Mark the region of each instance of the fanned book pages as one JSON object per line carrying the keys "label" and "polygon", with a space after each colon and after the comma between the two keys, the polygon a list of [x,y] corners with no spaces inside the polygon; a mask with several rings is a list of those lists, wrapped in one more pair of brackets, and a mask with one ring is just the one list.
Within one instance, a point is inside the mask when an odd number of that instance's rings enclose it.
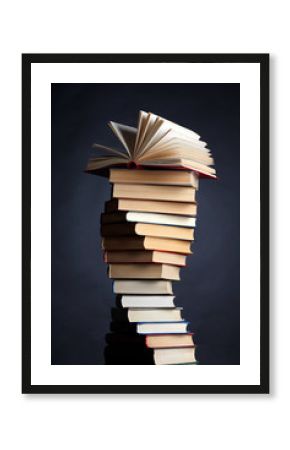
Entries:
{"label": "fanned book pages", "polygon": [[99,144],[92,145],[100,153],[90,159],[86,171],[92,173],[109,167],[120,166],[135,166],[148,169],[152,168],[192,170],[200,175],[216,178],[215,168],[211,167],[214,163],[210,150],[206,147],[206,143],[200,140],[200,136],[195,132],[161,117],[149,112],[140,111],[137,128],[113,122],[109,122],[110,127],[123,146],[121,150]]}

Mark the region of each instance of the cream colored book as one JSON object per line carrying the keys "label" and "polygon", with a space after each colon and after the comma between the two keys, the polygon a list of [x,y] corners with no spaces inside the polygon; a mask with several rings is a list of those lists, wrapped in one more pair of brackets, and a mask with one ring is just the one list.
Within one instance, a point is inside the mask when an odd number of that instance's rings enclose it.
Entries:
{"label": "cream colored book", "polygon": [[180,268],[176,266],[164,264],[109,264],[109,277],[115,279],[161,279],[176,280],[180,280]]}
{"label": "cream colored book", "polygon": [[195,349],[196,348],[192,347],[187,348],[174,348],[154,349],[154,361],[156,365],[171,364],[187,364],[196,362],[195,355]]}
{"label": "cream colored book", "polygon": [[106,207],[105,205],[106,212],[125,211],[145,212],[158,213],[165,213],[184,216],[196,216],[197,212],[197,207],[196,203],[191,203],[167,201],[142,200],[140,199],[135,200],[133,199],[123,199],[114,199],[106,202]]}
{"label": "cream colored book", "polygon": [[146,185],[162,185],[185,186],[192,187],[198,189],[199,182],[199,178],[195,173],[191,171],[181,170],[150,170],[110,169],[109,181],[112,183],[141,184]]}
{"label": "cream colored book", "polygon": [[165,280],[115,280],[113,285],[113,289],[114,293],[119,294],[143,294],[147,295],[151,294],[155,295],[160,294],[172,294],[172,282]]}
{"label": "cream colored book", "polygon": [[178,266],[185,266],[186,262],[186,256],[182,254],[175,253],[162,251],[152,251],[148,250],[144,251],[109,251],[105,252],[104,257],[105,262],[110,264],[123,263],[157,263],[170,264]]}
{"label": "cream colored book", "polygon": [[172,202],[187,202],[191,203],[195,202],[195,189],[190,187],[176,186],[164,186],[146,185],[120,184],[114,184],[113,189],[113,198],[127,198],[131,199],[152,200],[158,200]]}
{"label": "cream colored book", "polygon": [[143,237],[131,237],[107,237],[102,240],[102,248],[107,251],[124,250],[154,250],[168,252],[180,253],[186,255],[191,254],[191,241],[174,239],[170,239],[147,236]]}
{"label": "cream colored book", "polygon": [[188,333],[189,334],[174,334],[154,335],[150,335],[146,336],[146,346],[150,348],[167,348],[190,347],[194,347],[193,339],[192,334]]}
{"label": "cream colored book", "polygon": [[101,226],[101,235],[104,237],[127,236],[147,236],[164,238],[168,238],[180,240],[194,240],[194,229],[190,228],[161,225],[154,224],[134,223],[122,223],[120,224],[105,224]]}
{"label": "cream colored book", "polygon": [[110,121],[109,126],[123,146],[122,150],[117,149],[99,144],[94,144],[94,148],[98,150],[100,155],[90,158],[87,168],[87,172],[94,172],[107,167],[116,166],[124,166],[149,168],[180,169],[193,171],[197,174],[215,178],[215,169],[211,167],[214,163],[210,150],[206,146],[207,144],[201,140],[199,135],[195,132],[150,112],[140,111],[137,128]]}
{"label": "cream colored book", "polygon": [[128,308],[128,318],[129,322],[173,322],[175,321],[180,322],[182,319],[182,308],[160,308],[162,309],[154,308]]}

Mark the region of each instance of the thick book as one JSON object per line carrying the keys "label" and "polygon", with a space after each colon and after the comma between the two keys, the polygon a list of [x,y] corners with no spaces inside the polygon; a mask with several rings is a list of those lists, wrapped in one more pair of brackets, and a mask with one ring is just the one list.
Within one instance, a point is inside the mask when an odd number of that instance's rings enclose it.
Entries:
{"label": "thick book", "polygon": [[197,175],[193,172],[184,170],[185,171],[167,170],[143,170],[121,169],[110,169],[109,180],[112,183],[116,183],[154,185],[165,185],[184,186],[193,187],[198,190],[199,180]]}
{"label": "thick book", "polygon": [[103,238],[102,243],[102,248],[107,251],[130,250],[154,250],[167,252],[180,253],[186,255],[191,254],[191,241],[174,239],[158,238],[156,237],[147,236],[143,237],[113,237]]}
{"label": "thick book", "polygon": [[180,280],[180,268],[176,266],[163,264],[109,264],[109,278],[118,279],[159,279],[176,280]]}
{"label": "thick book", "polygon": [[187,333],[187,330],[188,322],[182,321],[178,322],[158,322],[160,323],[154,322],[149,323],[147,322],[141,323],[137,323],[137,333],[142,334],[163,334],[168,333],[172,334],[177,333]]}
{"label": "thick book", "polygon": [[165,295],[122,295],[118,303],[124,308],[172,308],[175,306],[174,301],[175,296]]}
{"label": "thick book", "polygon": [[114,200],[107,201],[105,205],[105,212],[127,211],[142,212],[158,213],[175,214],[173,215],[191,216],[195,217],[197,212],[197,207],[196,203],[174,202],[148,200],[120,199],[112,199]]}
{"label": "thick book", "polygon": [[127,251],[108,251],[104,253],[104,259],[106,263],[157,263],[170,264],[178,266],[185,266],[186,262],[186,256],[182,254],[175,253],[162,251],[152,251],[148,250],[142,251],[133,251],[135,250]]}
{"label": "thick book", "polygon": [[191,203],[195,202],[195,194],[196,190],[190,187],[172,186],[162,186],[131,184],[113,184],[113,198],[127,198],[132,199],[151,200],[181,202]]}
{"label": "thick book", "polygon": [[195,132],[150,112],[140,111],[137,128],[110,121],[109,126],[121,143],[124,149],[121,150],[99,144],[92,145],[98,152],[98,156],[91,157],[87,166],[87,171],[97,173],[102,169],[114,166],[131,166],[147,168],[182,169],[194,171],[201,175],[215,178],[215,170],[211,167],[214,163],[210,150],[206,147],[206,143],[200,140],[200,136]]}
{"label": "thick book", "polygon": [[123,212],[119,211],[114,213],[103,213],[101,216],[101,223],[104,224],[117,223],[130,222],[134,222],[151,224],[170,225],[184,227],[195,227],[196,223],[196,218],[192,217],[181,216],[168,214],[149,213],[135,212]]}
{"label": "thick book", "polygon": [[145,343],[147,347],[152,348],[167,348],[190,347],[194,347],[194,341],[193,343],[192,333],[185,334],[175,334],[153,335],[147,335],[145,339]]}
{"label": "thick book", "polygon": [[172,287],[172,282],[165,280],[115,280],[113,286],[113,290],[115,294],[151,294],[155,295],[160,294],[173,294]]}
{"label": "thick book", "polygon": [[151,224],[137,223],[123,223],[121,224],[105,224],[101,226],[101,234],[103,237],[126,236],[146,236],[163,238],[167,238],[179,240],[186,240],[190,241],[194,239],[194,229],[190,228]]}
{"label": "thick book", "polygon": [[176,348],[154,349],[154,361],[156,365],[171,364],[183,364],[194,363],[196,362],[195,355],[195,347],[190,347],[188,348]]}

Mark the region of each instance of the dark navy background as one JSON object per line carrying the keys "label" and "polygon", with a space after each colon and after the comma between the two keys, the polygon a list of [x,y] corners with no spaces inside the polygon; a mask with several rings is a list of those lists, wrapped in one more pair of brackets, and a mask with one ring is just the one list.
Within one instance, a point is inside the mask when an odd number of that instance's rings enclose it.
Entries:
{"label": "dark navy background", "polygon": [[184,317],[191,322],[191,330],[195,332],[195,340],[198,345],[198,358],[201,364],[239,364],[240,359],[239,244],[240,224],[239,209],[240,170],[239,163],[239,84],[52,84],[52,364],[104,364],[105,337],[110,325],[110,310],[115,304],[111,283],[106,274],[106,266],[103,261],[100,242],[99,221],[104,203],[110,196],[110,187],[107,179],[83,173],[94,142],[101,143],[118,147],[118,143],[105,123],[111,120],[135,126],[140,109],[153,112],[194,130],[207,142],[215,159],[219,181],[201,180],[198,195],[198,217],[192,256],[188,257],[188,266],[181,271],[181,281],[174,284],[177,306],[184,306]]}

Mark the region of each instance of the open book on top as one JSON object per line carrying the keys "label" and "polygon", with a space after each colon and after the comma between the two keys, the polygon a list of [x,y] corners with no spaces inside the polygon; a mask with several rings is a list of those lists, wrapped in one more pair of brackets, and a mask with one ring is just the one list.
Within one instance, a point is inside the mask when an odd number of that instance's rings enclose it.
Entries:
{"label": "open book on top", "polygon": [[86,171],[93,172],[109,167],[118,166],[134,166],[146,168],[183,169],[192,170],[202,175],[215,178],[215,169],[209,166],[214,164],[210,151],[197,133],[174,123],[168,120],[149,112],[140,111],[137,129],[132,127],[114,122],[109,122],[110,127],[123,146],[123,151],[102,145],[98,144],[92,146],[100,152],[100,156],[90,158]]}

